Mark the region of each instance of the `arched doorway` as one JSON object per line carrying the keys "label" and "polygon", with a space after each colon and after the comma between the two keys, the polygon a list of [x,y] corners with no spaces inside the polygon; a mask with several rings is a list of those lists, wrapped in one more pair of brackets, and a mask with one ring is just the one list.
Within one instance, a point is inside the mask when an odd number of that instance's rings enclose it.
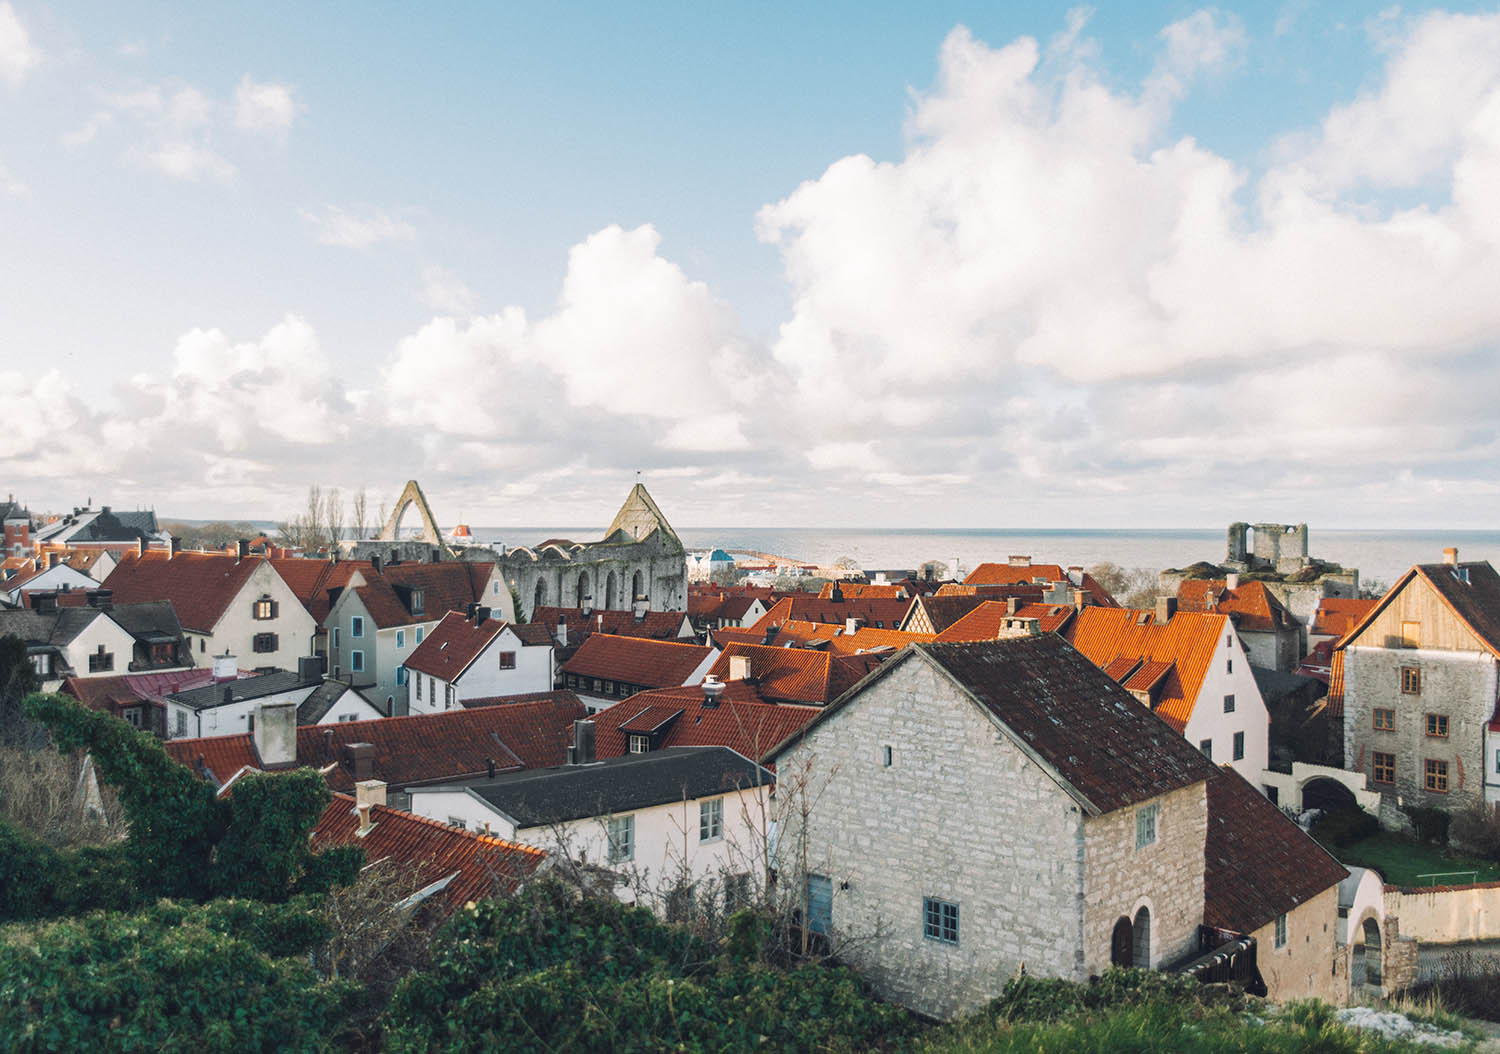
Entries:
{"label": "arched doorway", "polygon": [[1378,987],[1383,984],[1382,963],[1382,943],[1379,925],[1375,917],[1367,917],[1362,924],[1361,931],[1362,943],[1356,947],[1356,958],[1363,960],[1363,978],[1356,976],[1352,978],[1355,984],[1364,983]]}
{"label": "arched doorway", "polygon": [[1150,910],[1143,905],[1136,914],[1132,928],[1133,934],[1132,965],[1143,968],[1151,968],[1150,931],[1151,927]]}
{"label": "arched doorway", "polygon": [[632,604],[636,599],[645,595],[645,591],[644,576],[642,570],[635,570],[632,580],[631,598]]}
{"label": "arched doorway", "polygon": [[1316,808],[1328,813],[1340,812],[1359,808],[1353,792],[1341,782],[1327,777],[1319,777],[1308,781],[1302,788],[1302,806],[1303,810]]}
{"label": "arched doorway", "polygon": [[547,594],[545,579],[539,577],[536,583],[532,611],[534,612],[541,607],[546,606]]}
{"label": "arched doorway", "polygon": [[587,572],[580,572],[577,580],[576,589],[576,606],[580,608],[586,608],[591,594],[589,589],[588,576]]}
{"label": "arched doorway", "polygon": [[608,574],[606,581],[604,606],[606,610],[615,610],[618,605],[618,579],[615,571],[611,570]]}
{"label": "arched doorway", "polygon": [[1117,921],[1114,927],[1111,940],[1111,966],[1128,967],[1134,964],[1134,940],[1132,923],[1128,917],[1122,916]]}

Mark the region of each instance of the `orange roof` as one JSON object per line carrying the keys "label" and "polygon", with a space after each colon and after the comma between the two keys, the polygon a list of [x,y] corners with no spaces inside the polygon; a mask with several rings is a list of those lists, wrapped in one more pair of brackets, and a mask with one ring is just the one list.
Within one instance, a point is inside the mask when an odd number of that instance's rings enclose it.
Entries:
{"label": "orange roof", "polygon": [[1049,605],[1034,603],[1020,605],[1013,616],[1008,613],[1007,604],[999,601],[983,601],[975,608],[939,633],[936,639],[941,642],[990,640],[998,638],[1005,617],[1036,618],[1043,632],[1057,632],[1072,619],[1076,609],[1071,605]]}
{"label": "orange roof", "polygon": [[[904,586],[897,584],[877,584],[855,583],[845,581],[837,583],[840,591],[845,598],[873,598],[906,599],[907,592]],[[819,594],[820,599],[830,599],[835,587],[834,582],[825,582]]]}
{"label": "orange roof", "polygon": [[844,625],[850,617],[860,619],[866,624],[883,623],[883,628],[895,628],[899,626],[910,609],[912,602],[904,599],[880,597],[848,598],[837,600],[804,594],[780,599],[751,628],[763,632],[768,628],[793,620],[833,625]]}
{"label": "orange roof", "polygon": [[[964,585],[979,586],[1042,582],[1049,583],[1059,581],[1072,582],[1066,570],[1061,565],[1029,563],[1022,565],[1015,565],[987,562],[979,565],[965,578]],[[1095,606],[1117,607],[1118,603],[1112,595],[1090,575],[1076,568],[1079,573],[1080,587],[1089,593]]]}
{"label": "orange roof", "polygon": [[174,556],[162,551],[149,551],[144,555],[127,551],[103,584],[112,591],[114,604],[124,604],[170,600],[184,629],[207,633],[211,631],[256,570],[267,561],[261,557],[250,557],[242,560],[230,555],[181,552]]}
{"label": "orange roof", "polygon": [[1233,616],[1237,628],[1250,631],[1276,631],[1297,629],[1297,619],[1261,581],[1242,582],[1234,589],[1228,589],[1226,580],[1188,579],[1180,583],[1177,596],[1179,611],[1226,613]]}
{"label": "orange roof", "polygon": [[1160,686],[1155,701],[1155,712],[1180,732],[1185,729],[1207,673],[1226,630],[1228,615],[1178,611],[1164,626],[1156,623],[1153,612],[1135,609],[1087,607],[1077,614],[1062,635],[1092,662],[1117,678],[1123,660],[1171,664],[1171,669],[1156,682]]}
{"label": "orange roof", "polygon": [[590,635],[580,648],[561,668],[564,673],[608,679],[646,687],[682,686],[712,652],[711,648],[683,642],[595,633]]}
{"label": "orange roof", "polygon": [[343,844],[363,848],[367,865],[386,860],[416,867],[416,880],[424,886],[451,877],[446,886],[433,897],[445,916],[454,912],[468,902],[498,893],[512,893],[520,882],[535,872],[545,855],[541,850],[485,835],[468,832],[382,805],[371,806],[372,827],[362,836],[358,834],[360,823],[354,797],[336,793],[310,835],[314,851]]}
{"label": "orange roof", "polygon": [[373,573],[371,563],[364,561],[337,561],[313,558],[271,557],[270,563],[321,628],[330,610],[329,590],[345,587],[356,569],[365,574]]}
{"label": "orange roof", "polygon": [[1333,652],[1331,664],[1327,697],[1328,714],[1331,718],[1342,719],[1344,711],[1345,685],[1344,668],[1344,650],[1338,649]]}
{"label": "orange roof", "polygon": [[[464,612],[471,603],[485,604],[487,600],[486,587],[496,565],[489,562],[454,561],[434,564],[402,563],[393,566],[387,565],[379,572],[362,572],[365,584],[354,589],[377,627],[383,628],[405,626],[440,618],[450,611]],[[412,611],[412,593],[421,591],[423,604],[420,611]]]}
{"label": "orange roof", "polygon": [[751,674],[760,696],[766,700],[807,705],[825,705],[841,694],[879,664],[884,656],[871,654],[853,655],[834,655],[821,650],[739,644],[731,644],[726,647],[708,673],[728,682],[731,656],[745,656],[751,660]]}
{"label": "orange roof", "polygon": [[596,726],[596,751],[599,758],[617,757],[627,752],[626,732],[646,733],[663,721],[666,725],[659,748],[681,746],[726,746],[754,760],[797,731],[820,712],[820,707],[763,702],[755,684],[739,680],[727,684],[716,707],[705,707],[702,687],[679,687],[642,692],[593,715]]}
{"label": "orange roof", "polygon": [[508,625],[505,621],[493,618],[485,619],[482,623],[465,617],[461,612],[449,611],[407,658],[405,665],[409,670],[423,673],[450,682],[457,678]]}
{"label": "orange roof", "polygon": [[1325,598],[1319,601],[1311,633],[1341,637],[1355,627],[1380,602],[1378,598]]}
{"label": "orange roof", "polygon": [[683,639],[681,632],[686,613],[679,611],[665,611],[647,610],[640,621],[635,618],[632,611],[593,609],[586,617],[580,608],[544,607],[535,608],[529,621],[533,624],[543,624],[551,628],[556,626],[560,616],[565,617],[569,628],[570,642],[576,644],[580,642],[579,633],[607,633],[619,636],[644,637],[661,640]]}

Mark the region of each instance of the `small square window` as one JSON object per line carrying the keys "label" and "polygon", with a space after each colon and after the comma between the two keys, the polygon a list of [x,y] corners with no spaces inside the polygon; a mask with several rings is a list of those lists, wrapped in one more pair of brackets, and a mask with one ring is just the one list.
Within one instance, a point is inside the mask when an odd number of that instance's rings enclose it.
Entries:
{"label": "small square window", "polygon": [[503,651],[499,653],[499,669],[506,670],[516,669],[516,652],[512,651]]}
{"label": "small square window", "polygon": [[1208,759],[1212,760],[1212,738],[1207,738],[1200,741],[1199,748],[1201,753]]}
{"label": "small square window", "polygon": [[1223,713],[1231,713],[1235,712],[1236,706],[1235,696],[1232,694],[1225,694],[1223,701]]}
{"label": "small square window", "polygon": [[1141,849],[1154,844],[1157,840],[1157,823],[1160,805],[1152,804],[1136,810],[1136,848]]}
{"label": "small square window", "polygon": [[1238,761],[1244,759],[1245,753],[1245,733],[1242,731],[1238,731],[1233,734],[1232,760]]}
{"label": "small square window", "polygon": [[1373,709],[1373,729],[1379,731],[1395,731],[1395,709],[1378,707]]}
{"label": "small square window", "polygon": [[1421,680],[1420,669],[1416,667],[1405,666],[1400,669],[1401,690],[1403,694],[1421,694]]}
{"label": "small square window", "polygon": [[1277,917],[1275,921],[1274,942],[1274,947],[1279,949],[1285,946],[1288,941],[1287,924],[1287,914],[1282,914]]}
{"label": "small square window", "polygon": [[1438,793],[1447,793],[1449,788],[1448,783],[1448,762],[1434,759],[1426,759],[1424,763],[1424,785],[1426,790]]}
{"label": "small square window", "polygon": [[924,937],[944,943],[959,944],[959,904],[931,898],[923,898]]}
{"label": "small square window", "polygon": [[1395,754],[1377,751],[1372,754],[1373,769],[1372,774],[1372,781],[1381,784],[1393,784],[1395,780],[1395,771],[1396,761]]}
{"label": "small square window", "polygon": [[723,798],[717,798],[700,802],[700,842],[707,842],[716,841],[722,838],[723,828]]}
{"label": "small square window", "polygon": [[1427,736],[1432,737],[1446,738],[1449,734],[1449,717],[1444,714],[1429,713],[1425,715]]}

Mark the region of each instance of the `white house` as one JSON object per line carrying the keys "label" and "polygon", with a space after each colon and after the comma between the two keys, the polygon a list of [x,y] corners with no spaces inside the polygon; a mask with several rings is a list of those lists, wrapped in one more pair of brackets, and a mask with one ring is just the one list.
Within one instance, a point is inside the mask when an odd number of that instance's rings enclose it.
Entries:
{"label": "white house", "polygon": [[436,712],[460,707],[464,701],[551,691],[554,684],[553,640],[545,626],[534,624],[518,625],[490,617],[490,609],[475,605],[470,615],[450,611],[405,660],[406,678],[409,683],[408,710],[413,714]]}
{"label": "white house", "polygon": [[132,660],[136,638],[105,611],[95,607],[57,607],[51,594],[42,594],[33,598],[36,608],[0,611],[0,635],[13,636],[25,642],[33,670],[45,691],[55,691],[65,676],[103,676],[127,672]]}
{"label": "white house", "polygon": [[[219,655],[213,659],[214,683],[166,696],[168,738],[217,736],[254,731],[256,714],[260,707],[280,703],[302,705],[323,683],[320,659],[306,657],[297,672],[280,671],[239,678],[233,655]],[[331,723],[329,716],[325,711],[325,719],[318,723]]]}
{"label": "white house", "polygon": [[556,768],[520,772],[483,782],[411,789],[411,811],[419,815],[562,854],[577,863],[607,867],[619,875],[615,893],[628,903],[642,902],[671,917],[683,914],[688,901],[723,897],[715,905],[734,909],[759,888],[765,871],[773,774],[726,747],[681,747],[596,761],[592,760],[592,722],[578,722],[588,727],[577,735],[585,751],[576,763]]}

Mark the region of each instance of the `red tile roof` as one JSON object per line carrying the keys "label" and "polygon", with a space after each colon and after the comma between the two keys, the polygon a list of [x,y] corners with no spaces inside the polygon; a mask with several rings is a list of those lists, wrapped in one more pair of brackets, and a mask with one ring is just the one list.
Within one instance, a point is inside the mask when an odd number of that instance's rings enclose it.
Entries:
{"label": "red tile roof", "polygon": [[1205,849],[1204,924],[1248,935],[1342,881],[1349,872],[1241,776],[1226,766],[1207,782],[1208,828]]}
{"label": "red tile roof", "polygon": [[448,682],[454,681],[509,625],[502,620],[491,618],[479,623],[465,617],[462,613],[450,611],[427,634],[423,642],[414,649],[404,664],[409,670],[423,673]]}
{"label": "red tile roof", "polygon": [[600,632],[620,636],[643,637],[662,640],[684,639],[681,633],[686,612],[647,611],[643,619],[637,621],[631,611],[593,609],[587,617],[579,608],[538,607],[533,612],[529,623],[555,628],[561,615],[567,618],[570,646],[581,643],[579,635]]}
{"label": "red tile roof", "polygon": [[[1060,565],[1030,563],[1016,566],[991,562],[979,564],[965,579],[965,585],[1000,585],[1013,583],[1071,581],[1066,570]],[[1080,572],[1081,588],[1089,593],[1093,604],[1106,607],[1116,607],[1119,603],[1097,580],[1085,572]]]}
{"label": "red tile roof", "polygon": [[266,562],[264,558],[252,557],[241,560],[234,556],[183,552],[174,556],[158,551],[149,551],[143,556],[135,552],[126,552],[104,583],[104,588],[111,589],[116,604],[171,600],[183,628],[201,633],[209,633],[258,568]]}
{"label": "red tile roof", "polygon": [[1332,656],[1327,697],[1327,707],[1330,718],[1341,720],[1344,714],[1345,690],[1344,661],[1344,650],[1334,649]]}
{"label": "red tile roof", "polygon": [[[899,584],[876,584],[846,582],[837,582],[837,588],[846,599],[870,598],[909,599],[906,588]],[[825,582],[818,595],[822,600],[831,598],[836,584],[832,582]]]}
{"label": "red tile roof", "polygon": [[[353,588],[378,628],[400,627],[439,619],[450,611],[465,612],[471,603],[486,605],[490,597],[485,591],[496,566],[490,562],[451,561],[444,563],[401,563],[394,566],[386,565],[379,573],[362,572],[365,583]],[[419,590],[424,594],[421,612],[413,612],[410,607],[412,592]]]}
{"label": "red tile roof", "polygon": [[1072,605],[1047,605],[1038,603],[1020,604],[1014,614],[1009,613],[1007,603],[997,601],[983,601],[967,614],[951,624],[936,637],[940,641],[972,641],[994,639],[998,637],[1005,619],[1014,617],[1037,619],[1042,632],[1058,632],[1074,617],[1076,610]]}
{"label": "red tile roof", "polygon": [[810,705],[825,705],[855,683],[881,660],[876,656],[835,656],[820,650],[733,644],[726,647],[709,672],[728,682],[732,656],[747,656],[751,662],[751,674],[760,696],[769,701]]}
{"label": "red tile roof", "polygon": [[602,758],[623,756],[626,752],[628,732],[648,733],[646,726],[663,718],[670,720],[660,748],[683,746],[725,746],[753,760],[801,728],[820,711],[819,707],[766,703],[759,694],[756,685],[741,681],[727,684],[717,707],[703,707],[704,697],[700,687],[683,687],[642,692],[593,715],[596,726],[596,754]]}
{"label": "red tile roof", "polygon": [[[397,788],[485,775],[492,760],[498,771],[563,765],[572,736],[572,721],[586,717],[586,710],[572,693],[549,693],[544,700],[420,715],[298,728],[297,737],[298,760],[321,769],[334,790],[352,791],[354,779],[342,762],[345,744],[368,742],[375,747],[374,776]],[[200,758],[214,778],[222,783],[242,767],[258,765],[250,733],[236,735],[172,740],[165,744],[168,754],[191,767]]]}
{"label": "red tile roof", "polygon": [[563,673],[607,679],[645,687],[683,686],[714,649],[689,643],[595,633],[591,635],[578,650],[561,668]]}
{"label": "red tile roof", "polygon": [[369,575],[373,566],[367,561],[339,561],[311,558],[272,557],[269,561],[320,627],[328,615],[330,607],[329,591],[346,587],[350,577],[356,570]]}
{"label": "red tile roof", "polygon": [[386,860],[416,868],[416,880],[424,886],[452,877],[445,887],[431,899],[444,916],[463,908],[464,903],[497,894],[508,894],[537,870],[545,855],[541,850],[497,838],[468,832],[378,804],[370,808],[371,827],[364,836],[359,835],[360,821],[353,796],[336,793],[311,834],[311,845],[316,852],[333,846],[352,845],[363,848],[367,865]]}
{"label": "red tile roof", "polygon": [[89,708],[113,713],[112,707],[146,701],[165,702],[165,697],[176,692],[203,686],[213,682],[212,670],[208,668],[191,669],[141,673],[101,677],[69,677],[62,682],[61,691],[77,699]]}
{"label": "red tile roof", "polygon": [[1242,582],[1234,589],[1228,589],[1226,580],[1187,579],[1180,583],[1177,596],[1179,611],[1212,612],[1232,615],[1237,628],[1249,631],[1268,632],[1296,630],[1299,626],[1298,620],[1261,581]]}
{"label": "red tile roof", "polygon": [[1311,633],[1341,637],[1352,629],[1371,611],[1379,604],[1379,598],[1323,598],[1318,604]]}
{"label": "red tile roof", "polygon": [[752,628],[763,632],[769,627],[778,626],[787,621],[802,621],[843,626],[849,618],[857,618],[867,625],[874,626],[877,622],[882,623],[882,628],[898,628],[910,609],[912,602],[904,599],[877,597],[847,598],[841,601],[805,595],[781,598]]}
{"label": "red tile roof", "polygon": [[1180,611],[1164,625],[1158,625],[1152,611],[1134,609],[1085,607],[1065,629],[1063,636],[1100,669],[1117,670],[1116,660],[1158,661],[1172,664],[1155,699],[1155,713],[1180,732],[1185,729],[1205,677],[1224,636],[1228,619],[1227,615]]}

